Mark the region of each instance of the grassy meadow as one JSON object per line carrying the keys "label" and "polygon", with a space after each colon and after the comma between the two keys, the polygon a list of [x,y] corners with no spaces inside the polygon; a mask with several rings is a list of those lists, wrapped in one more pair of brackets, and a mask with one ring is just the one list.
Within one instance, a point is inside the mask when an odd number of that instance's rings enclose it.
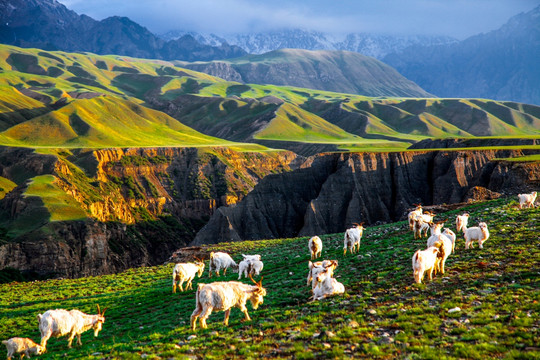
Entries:
{"label": "grassy meadow", "polygon": [[[467,210],[470,214],[469,227],[483,221],[488,223],[491,236],[482,249],[464,250],[463,236],[459,233],[455,252],[447,260],[446,273],[420,285],[414,284],[410,259],[417,249],[425,248],[425,240],[414,240],[405,221],[365,229],[359,254],[342,256],[343,233],[321,236],[324,245],[322,258],[339,260],[336,278],[346,286],[345,295],[309,303],[310,289],[306,284],[308,255],[307,237],[220,244],[203,248],[203,251],[227,250],[237,261],[242,253],[261,253],[264,263],[263,284],[268,293],[258,311],[248,307],[252,321],[243,323],[239,309],[232,309],[229,328],[223,325],[223,312],[213,313],[208,320],[209,329],[192,332],[188,321],[195,304],[194,290],[173,294],[170,289],[173,264],[133,269],[119,274],[77,279],[61,279],[0,285],[0,339],[22,336],[40,341],[36,315],[55,308],[77,309],[95,314],[96,304],[108,308],[104,328],[96,339],[91,330],[82,335],[83,345],[67,349],[67,338],[51,339],[42,359],[65,358],[102,359],[239,358],[243,359],[272,358],[321,358],[494,359],[540,359],[540,276],[540,239],[538,235],[539,208],[518,210],[515,198],[468,204],[461,209],[438,214],[436,219],[448,218],[447,227],[454,228],[455,215]],[[218,280],[209,278],[206,268],[203,277],[194,279],[194,285]],[[235,280],[238,274],[231,272],[219,280]],[[457,306],[461,311],[451,312]]]}

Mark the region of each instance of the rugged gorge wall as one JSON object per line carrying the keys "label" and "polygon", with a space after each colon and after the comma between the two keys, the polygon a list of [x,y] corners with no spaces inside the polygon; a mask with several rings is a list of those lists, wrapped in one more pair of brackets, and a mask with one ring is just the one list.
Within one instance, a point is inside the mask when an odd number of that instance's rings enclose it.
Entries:
{"label": "rugged gorge wall", "polygon": [[[166,260],[173,251],[189,243],[219,206],[233,204],[242,199],[267,174],[293,170],[301,159],[291,152],[258,153],[238,152],[223,148],[202,149],[188,148],[153,148],[53,151],[49,154],[40,154],[30,149],[16,148],[1,148],[0,153],[0,175],[18,185],[0,200],[0,270],[8,267],[45,276],[75,277],[116,272],[130,267],[157,264]],[[67,194],[65,202],[71,207],[59,214],[70,219],[54,221],[57,206],[48,204],[46,187],[42,196],[28,196],[27,191],[36,177],[51,174],[55,179],[47,188]],[[69,213],[81,213],[83,218],[73,220]]]}
{"label": "rugged gorge wall", "polygon": [[413,203],[421,203],[425,205],[462,202],[470,196],[471,189],[479,187],[498,192],[515,193],[540,188],[540,164],[499,161],[493,159],[520,156],[524,151],[494,150],[490,151],[453,151],[377,153],[349,153],[321,155],[310,158],[300,169],[287,173],[267,176],[236,206],[219,208],[207,224],[198,233],[192,245],[252,239],[277,238],[340,232],[355,222],[364,221],[368,224],[402,219]]}

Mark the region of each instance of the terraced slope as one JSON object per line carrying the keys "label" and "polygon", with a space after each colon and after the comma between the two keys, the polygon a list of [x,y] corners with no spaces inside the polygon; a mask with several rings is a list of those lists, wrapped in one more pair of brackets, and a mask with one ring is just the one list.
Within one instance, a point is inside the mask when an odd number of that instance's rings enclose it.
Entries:
{"label": "terraced slope", "polygon": [[[90,331],[82,336],[83,345],[67,349],[67,339],[50,339],[47,352],[40,359],[63,357],[88,359],[109,358],[133,359],[142,357],[153,358],[205,357],[210,359],[267,357],[278,358],[335,358],[350,357],[383,359],[406,358],[484,359],[488,358],[539,359],[538,339],[540,318],[537,310],[540,297],[537,268],[540,257],[536,220],[540,214],[540,208],[518,210],[515,199],[500,199],[493,201],[468,205],[462,209],[439,214],[437,218],[449,218],[447,225],[453,229],[452,221],[459,212],[469,211],[471,225],[481,221],[488,222],[491,235],[481,251],[476,247],[465,252],[463,238],[459,234],[455,252],[447,259],[445,275],[436,275],[433,281],[420,285],[414,285],[410,259],[416,250],[425,247],[425,240],[414,240],[405,222],[367,228],[364,233],[359,254],[342,256],[343,233],[323,236],[323,258],[339,260],[335,276],[347,288],[344,295],[312,303],[306,281],[308,259],[307,238],[284,239],[223,244],[200,249],[193,254],[200,256],[219,249],[230,252],[237,260],[241,253],[261,253],[265,264],[263,284],[269,293],[257,311],[248,306],[252,321],[243,322],[241,312],[233,308],[228,328],[222,324],[223,312],[216,312],[208,319],[209,329],[192,332],[189,327],[189,317],[194,308],[195,290],[172,294],[170,277],[173,264],[133,269],[121,274],[68,280],[55,280],[27,283],[0,284],[0,337],[26,336],[39,341],[36,314],[55,308],[76,308],[95,314],[96,303],[108,307],[105,324],[98,338],[94,338]],[[207,269],[202,279],[194,279],[194,285],[219,280],[235,280],[238,274],[230,273],[224,277],[209,279]]]}
{"label": "terraced slope", "polygon": [[278,148],[304,145],[317,150],[317,144],[336,150],[404,149],[412,143],[429,138],[482,137],[540,138],[540,107],[524,104],[477,99],[376,98],[317,90],[270,85],[241,84],[179,67],[172,63],[115,56],[99,56],[90,54],[53,52],[0,45],[0,144],[15,146],[109,147],[118,146],[206,146],[213,145],[234,146],[229,142],[256,143]]}

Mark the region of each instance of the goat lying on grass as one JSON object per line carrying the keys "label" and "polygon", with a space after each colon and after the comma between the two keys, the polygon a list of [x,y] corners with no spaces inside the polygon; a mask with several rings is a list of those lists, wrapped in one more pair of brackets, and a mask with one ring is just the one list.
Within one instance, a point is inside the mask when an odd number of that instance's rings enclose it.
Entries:
{"label": "goat lying on grass", "polygon": [[331,267],[327,267],[316,275],[316,281],[317,285],[313,289],[313,301],[320,300],[334,295],[343,294],[345,290],[344,285],[336,280],[333,276],[333,270],[331,270]]}
{"label": "goat lying on grass", "polygon": [[312,263],[310,260],[308,263],[309,271],[307,279],[307,285],[312,284],[312,291],[317,284],[316,278],[318,274],[328,268],[332,277],[333,273],[336,268],[337,268],[338,264],[337,260],[324,260],[318,262]]}
{"label": "goat lying on grass", "polygon": [[197,318],[199,318],[201,328],[207,328],[206,320],[214,310],[225,311],[224,325],[228,326],[230,311],[232,307],[237,307],[244,313],[246,322],[251,320],[246,307],[246,302],[250,300],[254,309],[257,309],[259,305],[263,303],[263,298],[266,294],[266,290],[262,286],[262,279],[257,283],[251,278],[255,285],[249,285],[234,281],[224,282],[216,282],[208,284],[199,284],[196,294],[196,306],[191,316],[191,328],[195,331]]}

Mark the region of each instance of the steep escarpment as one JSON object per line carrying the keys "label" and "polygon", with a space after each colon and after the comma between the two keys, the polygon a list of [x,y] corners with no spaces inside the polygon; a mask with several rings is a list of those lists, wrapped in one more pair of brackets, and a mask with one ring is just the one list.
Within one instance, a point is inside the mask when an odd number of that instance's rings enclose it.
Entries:
{"label": "steep escarpment", "polygon": [[495,159],[520,156],[524,151],[492,150],[488,151],[454,151],[375,153],[350,153],[321,155],[311,158],[297,171],[265,177],[246,198],[234,207],[223,207],[218,209],[208,223],[197,235],[192,245],[252,239],[277,238],[340,232],[355,222],[364,221],[368,224],[397,220],[401,219],[414,202],[426,205],[461,202],[466,200],[473,188],[498,192],[515,193],[536,188],[540,185],[540,164],[499,161]]}
{"label": "steep escarpment", "polygon": [[82,150],[48,150],[46,155],[30,149],[16,148],[3,148],[0,152],[0,176],[16,185],[0,202],[0,269],[11,268],[48,276],[66,276],[71,277],[111,273],[131,267],[161,263],[167,259],[174,250],[189,243],[218,206],[233,204],[240,200],[267,174],[288,171],[296,167],[297,156],[289,152],[251,153],[222,148],[149,148]]}

